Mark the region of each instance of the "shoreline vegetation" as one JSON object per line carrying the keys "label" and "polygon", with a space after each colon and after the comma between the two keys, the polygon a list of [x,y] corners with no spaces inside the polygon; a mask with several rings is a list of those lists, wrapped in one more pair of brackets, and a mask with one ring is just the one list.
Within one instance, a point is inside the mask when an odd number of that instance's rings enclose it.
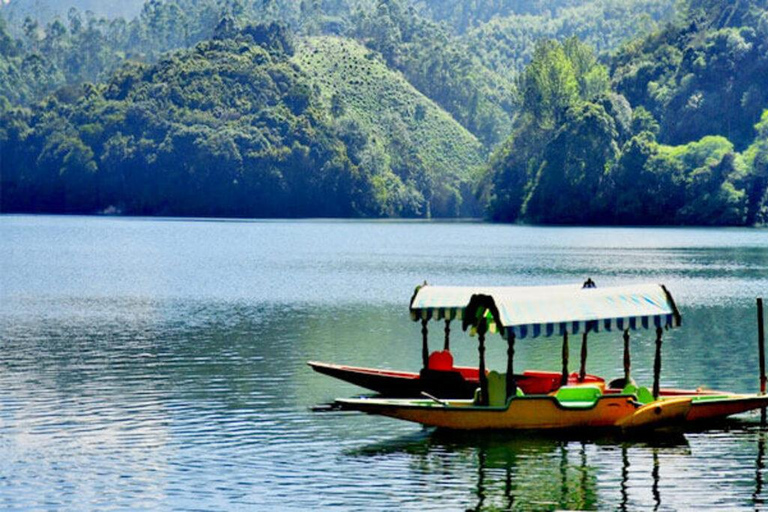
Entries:
{"label": "shoreline vegetation", "polygon": [[711,225],[639,224],[620,225],[616,224],[593,224],[585,225],[549,223],[542,224],[520,221],[509,223],[494,222],[485,217],[433,217],[429,218],[417,217],[213,217],[191,216],[113,214],[95,213],[58,213],[36,212],[1,212],[0,218],[20,218],[49,217],[97,219],[113,219],[147,221],[190,222],[275,223],[348,223],[403,224],[482,224],[528,228],[558,228],[631,229],[668,229],[697,230],[718,229],[759,231],[768,229],[768,225],[761,224],[751,225],[715,226]]}
{"label": "shoreline vegetation", "polygon": [[657,226],[754,226],[768,222],[768,0],[725,3],[713,0],[578,0],[495,2],[456,0],[340,0],[313,2],[230,0],[173,0],[124,3],[117,12],[104,2],[98,15],[77,10],[88,2],[72,0],[73,10],[33,9],[31,0],[13,0],[0,8],[0,212],[252,219],[364,218],[478,219],[534,225]]}

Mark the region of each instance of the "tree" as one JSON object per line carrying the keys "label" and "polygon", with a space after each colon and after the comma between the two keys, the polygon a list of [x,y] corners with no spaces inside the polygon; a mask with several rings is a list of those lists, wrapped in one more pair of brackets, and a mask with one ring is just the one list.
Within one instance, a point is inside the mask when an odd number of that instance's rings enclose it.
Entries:
{"label": "tree", "polygon": [[569,110],[562,126],[544,150],[541,163],[530,185],[521,213],[527,219],[535,222],[556,223],[609,223],[602,193],[606,178],[618,155],[616,144],[617,133],[614,122],[602,106],[590,103],[584,103]]}
{"label": "tree", "polygon": [[518,82],[518,93],[521,98],[521,106],[523,113],[533,118],[543,128],[553,128],[561,124],[569,108],[574,105],[579,98],[579,86],[575,70],[562,45],[554,41],[542,41],[536,45],[533,60],[526,68]]}

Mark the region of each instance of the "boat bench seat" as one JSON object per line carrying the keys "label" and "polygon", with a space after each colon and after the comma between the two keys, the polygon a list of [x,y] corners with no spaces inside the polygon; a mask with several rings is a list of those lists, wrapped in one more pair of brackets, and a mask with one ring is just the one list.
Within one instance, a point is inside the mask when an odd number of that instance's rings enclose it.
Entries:
{"label": "boat bench seat", "polygon": [[555,395],[555,397],[562,407],[571,408],[588,408],[593,407],[602,394],[601,390],[598,386],[590,385],[580,385],[578,386],[564,386],[559,389]]}

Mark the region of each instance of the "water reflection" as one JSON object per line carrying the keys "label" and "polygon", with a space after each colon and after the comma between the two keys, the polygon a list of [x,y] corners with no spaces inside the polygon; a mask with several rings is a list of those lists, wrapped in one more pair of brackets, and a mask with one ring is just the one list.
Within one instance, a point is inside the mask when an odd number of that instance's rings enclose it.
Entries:
{"label": "water reflection", "polygon": [[[412,466],[424,472],[443,474],[448,478],[475,478],[470,482],[474,499],[467,504],[467,510],[593,510],[605,507],[605,497],[600,496],[600,482],[613,472],[619,475],[618,484],[620,495],[615,507],[621,510],[634,510],[644,507],[659,510],[663,506],[662,457],[668,457],[680,465],[680,459],[691,456],[691,449],[684,433],[672,431],[648,434],[630,439],[614,435],[586,438],[580,433],[566,434],[508,433],[501,432],[475,433],[424,430],[416,434],[371,444],[345,452],[348,457],[380,458],[406,454]],[[617,467],[605,468],[604,463],[617,449],[621,452]],[[647,478],[651,485],[644,485]]]}
{"label": "water reflection", "polygon": [[621,493],[620,510],[626,511],[629,500],[628,488],[630,463],[627,449],[625,445],[621,451],[622,462],[621,473]]}
{"label": "water reflection", "polygon": [[763,488],[763,472],[765,468],[765,453],[766,435],[765,426],[757,433],[758,438],[757,443],[758,454],[757,456],[755,474],[755,490],[752,496],[752,500],[756,507],[762,505],[766,502],[762,496]]}

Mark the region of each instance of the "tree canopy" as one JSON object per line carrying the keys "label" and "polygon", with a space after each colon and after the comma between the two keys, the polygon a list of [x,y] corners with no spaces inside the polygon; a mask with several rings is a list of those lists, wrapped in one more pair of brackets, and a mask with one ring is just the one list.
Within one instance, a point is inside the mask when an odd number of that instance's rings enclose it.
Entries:
{"label": "tree canopy", "polygon": [[748,225],[768,220],[768,57],[768,0],[717,2],[709,0],[503,0],[155,0],[119,5],[136,16],[124,19],[113,4],[71,0],[72,10],[50,0],[39,0],[37,12],[27,0],[15,0],[0,8],[0,195],[1,211],[100,212],[188,215],[274,216],[464,216],[485,214],[494,220],[552,223]]}
{"label": "tree canopy", "polygon": [[[460,154],[448,148],[426,168],[427,155],[410,138],[418,134],[405,126],[383,146],[374,142],[377,133],[349,118],[336,121],[307,73],[291,61],[295,45],[290,29],[275,23],[265,26],[249,26],[234,35],[201,42],[191,50],[173,53],[151,66],[139,64],[123,67],[106,84],[86,85],[78,96],[54,96],[32,108],[11,108],[5,116],[0,133],[3,205],[9,211],[97,212],[112,211],[134,214],[237,216],[452,216],[462,213],[461,183],[467,180],[467,168],[481,163],[479,145],[474,138],[404,82],[402,97],[418,101],[424,116],[433,117],[436,134],[426,135],[423,143],[440,140],[439,134],[455,133],[465,150]],[[393,80],[387,75],[378,78],[384,82]]]}

